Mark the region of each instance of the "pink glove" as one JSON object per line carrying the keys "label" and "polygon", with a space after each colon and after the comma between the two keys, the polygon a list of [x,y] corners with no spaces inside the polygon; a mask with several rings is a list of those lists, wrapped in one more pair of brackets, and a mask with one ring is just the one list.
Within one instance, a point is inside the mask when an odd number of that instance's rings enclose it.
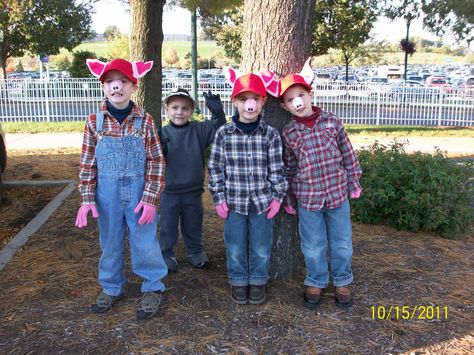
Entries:
{"label": "pink glove", "polygon": [[281,206],[281,202],[277,200],[273,199],[269,205],[267,209],[268,213],[267,214],[267,219],[272,219],[278,212]]}
{"label": "pink glove", "polygon": [[358,189],[354,191],[352,191],[350,195],[351,199],[358,199],[360,197],[362,190],[363,189]]}
{"label": "pink glove", "polygon": [[93,204],[83,204],[79,209],[77,215],[75,224],[78,228],[82,228],[87,226],[87,217],[90,210],[92,213],[93,218],[97,218],[98,216],[98,212],[96,206]]}
{"label": "pink glove", "polygon": [[287,214],[292,215],[296,215],[297,212],[294,207],[290,205],[286,205],[284,208]]}
{"label": "pink glove", "polygon": [[224,202],[215,206],[216,210],[217,213],[220,218],[225,219],[228,217],[228,207],[226,202]]}
{"label": "pink glove", "polygon": [[146,204],[140,201],[134,210],[134,213],[137,214],[143,209],[142,215],[141,216],[138,222],[140,225],[152,223],[155,217],[156,211],[156,207],[151,205]]}

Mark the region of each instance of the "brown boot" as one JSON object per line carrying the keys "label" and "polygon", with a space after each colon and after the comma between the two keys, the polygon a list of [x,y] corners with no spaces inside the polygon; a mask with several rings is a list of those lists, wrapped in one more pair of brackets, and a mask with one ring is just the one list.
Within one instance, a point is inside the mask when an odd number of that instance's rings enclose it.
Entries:
{"label": "brown boot", "polygon": [[320,302],[322,289],[320,288],[315,287],[307,286],[305,291],[304,298],[304,302],[305,306],[309,309],[314,309]]}
{"label": "brown boot", "polygon": [[351,293],[348,287],[344,286],[345,287],[336,287],[334,288],[335,294],[335,301],[338,306],[345,307],[343,308],[348,307],[352,305],[352,298]]}

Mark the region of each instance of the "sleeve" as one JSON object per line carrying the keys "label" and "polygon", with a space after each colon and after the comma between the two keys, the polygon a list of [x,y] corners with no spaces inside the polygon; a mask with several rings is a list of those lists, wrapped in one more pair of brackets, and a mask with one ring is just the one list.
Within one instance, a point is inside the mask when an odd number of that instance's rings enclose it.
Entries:
{"label": "sleeve", "polygon": [[205,145],[207,147],[213,143],[217,130],[226,123],[226,118],[225,113],[226,112],[222,111],[217,113],[212,113],[211,118],[210,120],[207,120],[203,122],[202,127],[204,135]]}
{"label": "sleeve", "polygon": [[225,153],[224,148],[225,142],[224,135],[224,131],[221,129],[217,131],[216,136],[214,142],[212,146],[211,152],[208,164],[209,174],[209,189],[214,201],[214,204],[217,205],[222,203],[226,201],[225,188]]}
{"label": "sleeve", "polygon": [[338,131],[338,138],[337,136],[339,150],[340,150],[342,158],[342,164],[347,173],[349,193],[362,188],[359,182],[362,172],[359,162],[354,149],[344,128],[341,122],[338,120],[339,124]]}
{"label": "sleeve", "polygon": [[152,116],[147,113],[145,115],[145,141],[146,159],[145,186],[141,201],[150,205],[157,206],[159,201],[159,196],[164,189],[165,181],[165,161],[156,127],[153,120]]}
{"label": "sleeve", "polygon": [[282,202],[288,187],[288,184],[284,177],[282,154],[282,142],[279,134],[276,130],[272,130],[270,136],[268,152],[267,151],[269,164],[268,167],[268,179],[272,186],[272,199]]}
{"label": "sleeve", "polygon": [[297,200],[292,190],[292,181],[295,176],[297,172],[297,164],[298,164],[296,156],[293,151],[289,146],[288,138],[286,136],[283,130],[283,137],[285,145],[284,148],[283,160],[284,162],[284,172],[285,178],[288,184],[287,192],[284,203],[286,205],[293,206],[295,209],[297,206]]}
{"label": "sleeve", "polygon": [[96,144],[97,144],[95,132],[92,122],[93,115],[90,115],[87,120],[84,128],[82,148],[80,164],[79,181],[78,189],[81,196],[81,205],[88,204],[95,204],[95,195],[97,180],[97,167],[95,153]]}

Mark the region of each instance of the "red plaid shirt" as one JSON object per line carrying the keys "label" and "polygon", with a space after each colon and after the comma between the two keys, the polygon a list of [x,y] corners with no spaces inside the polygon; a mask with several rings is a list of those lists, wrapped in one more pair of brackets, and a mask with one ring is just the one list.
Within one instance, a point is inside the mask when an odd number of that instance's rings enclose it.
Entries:
{"label": "red plaid shirt", "polygon": [[[284,127],[282,135],[285,145],[284,157],[285,169],[285,174],[288,180],[289,188],[287,195],[286,203],[296,208],[296,199],[303,208],[312,211],[321,210],[325,203],[328,208],[337,208],[347,199],[350,192],[361,188],[359,181],[362,172],[354,150],[345,131],[342,123],[338,117],[332,113],[321,110],[316,118],[314,127],[310,129],[302,123],[298,123],[294,119]],[[316,107],[312,109],[316,112]]]}
{"label": "red plaid shirt", "polygon": [[[146,159],[145,186],[141,201],[154,206],[158,206],[159,196],[164,188],[165,162],[156,128],[152,116],[145,112],[143,119],[142,128],[144,136]],[[87,119],[84,130],[80,169],[79,177],[80,181],[78,189],[81,194],[81,204],[95,204],[95,193],[97,180],[97,168],[95,154],[95,150],[97,142],[96,119],[96,113],[92,113]],[[106,105],[104,100],[101,109],[104,113],[103,134],[112,137],[123,137],[132,133],[135,117],[143,116],[139,106],[134,105],[129,115],[121,125],[108,113]]]}

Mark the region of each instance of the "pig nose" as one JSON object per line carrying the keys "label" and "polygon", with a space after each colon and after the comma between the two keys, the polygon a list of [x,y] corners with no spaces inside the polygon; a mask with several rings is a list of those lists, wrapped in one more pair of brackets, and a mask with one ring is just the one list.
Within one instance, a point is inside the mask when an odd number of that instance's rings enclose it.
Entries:
{"label": "pig nose", "polygon": [[123,86],[123,84],[121,80],[116,80],[111,83],[111,90],[114,91],[119,91]]}
{"label": "pig nose", "polygon": [[245,101],[245,103],[244,107],[245,111],[250,112],[254,112],[256,109],[256,101],[253,99],[249,99]]}
{"label": "pig nose", "polygon": [[302,107],[303,107],[303,102],[301,97],[295,97],[297,98],[293,99],[292,103],[295,108],[298,109]]}

